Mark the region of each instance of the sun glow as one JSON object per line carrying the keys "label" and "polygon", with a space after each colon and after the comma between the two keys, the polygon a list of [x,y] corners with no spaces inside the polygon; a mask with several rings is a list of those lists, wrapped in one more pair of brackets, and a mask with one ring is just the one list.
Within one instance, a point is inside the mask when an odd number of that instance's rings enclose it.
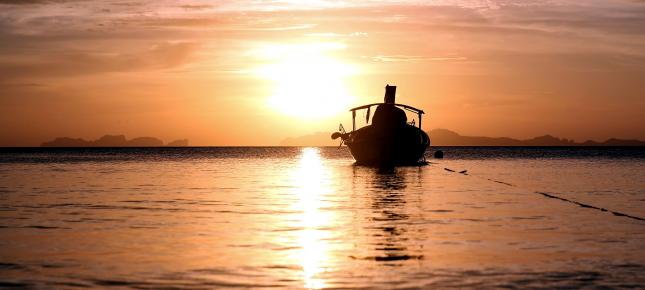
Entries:
{"label": "sun glow", "polygon": [[256,70],[260,76],[273,82],[273,90],[267,105],[287,115],[303,118],[320,118],[335,115],[345,110],[352,100],[345,79],[356,72],[355,67],[336,58],[331,55],[333,51],[342,50],[346,46],[336,43],[316,43],[312,44],[284,45],[269,45],[258,51],[261,57],[270,62]]}

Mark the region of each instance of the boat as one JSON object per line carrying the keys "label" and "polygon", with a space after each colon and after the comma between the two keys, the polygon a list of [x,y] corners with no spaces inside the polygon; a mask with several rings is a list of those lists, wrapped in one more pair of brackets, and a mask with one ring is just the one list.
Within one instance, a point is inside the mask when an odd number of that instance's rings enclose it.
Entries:
{"label": "boat", "polygon": [[[373,103],[349,109],[352,115],[352,131],[347,133],[341,123],[338,131],[332,134],[331,139],[341,139],[341,147],[343,143],[347,146],[358,165],[379,166],[390,166],[413,165],[421,164],[425,161],[424,154],[430,144],[429,136],[421,129],[423,110],[408,105],[395,103],[396,86],[387,85],[384,103]],[[356,112],[365,110],[366,126],[356,129]],[[413,120],[408,122],[404,110],[417,114],[418,124]],[[370,114],[374,106],[376,108],[370,124]]]}

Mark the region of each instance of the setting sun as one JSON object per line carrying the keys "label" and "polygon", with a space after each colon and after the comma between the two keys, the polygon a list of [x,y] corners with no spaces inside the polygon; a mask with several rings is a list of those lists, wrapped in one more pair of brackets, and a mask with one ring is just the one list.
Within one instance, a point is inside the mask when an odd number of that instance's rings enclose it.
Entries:
{"label": "setting sun", "polygon": [[355,73],[355,67],[336,58],[332,55],[333,51],[344,49],[344,45],[336,43],[314,43],[310,44],[270,45],[262,48],[258,55],[269,62],[257,70],[258,76],[272,81],[273,88],[271,94],[268,98],[268,106],[288,116],[311,118],[319,118],[331,116],[345,110],[352,99],[347,88],[344,78]]}

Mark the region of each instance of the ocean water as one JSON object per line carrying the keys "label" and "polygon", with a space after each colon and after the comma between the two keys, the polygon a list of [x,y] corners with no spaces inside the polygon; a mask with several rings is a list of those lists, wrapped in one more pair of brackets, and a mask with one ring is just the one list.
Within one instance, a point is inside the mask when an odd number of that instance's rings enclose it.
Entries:
{"label": "ocean water", "polygon": [[3,149],[0,153],[0,287],[48,289],[59,288],[182,289],[249,288],[332,289],[523,288],[645,288],[645,216],[645,148],[446,148],[444,160],[428,158],[429,165],[383,169],[355,166],[347,148],[180,148],[100,149]]}

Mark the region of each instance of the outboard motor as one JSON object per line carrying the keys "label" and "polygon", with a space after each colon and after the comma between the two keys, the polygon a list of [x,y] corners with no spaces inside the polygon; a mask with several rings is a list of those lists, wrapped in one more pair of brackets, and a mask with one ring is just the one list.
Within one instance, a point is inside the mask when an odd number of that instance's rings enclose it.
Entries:
{"label": "outboard motor", "polygon": [[339,124],[339,132],[336,132],[332,133],[331,138],[333,140],[338,139],[340,136],[341,140],[341,141],[339,145],[339,149],[343,144],[344,140],[348,138],[349,134],[347,133],[346,132],[342,124],[343,123]]}

